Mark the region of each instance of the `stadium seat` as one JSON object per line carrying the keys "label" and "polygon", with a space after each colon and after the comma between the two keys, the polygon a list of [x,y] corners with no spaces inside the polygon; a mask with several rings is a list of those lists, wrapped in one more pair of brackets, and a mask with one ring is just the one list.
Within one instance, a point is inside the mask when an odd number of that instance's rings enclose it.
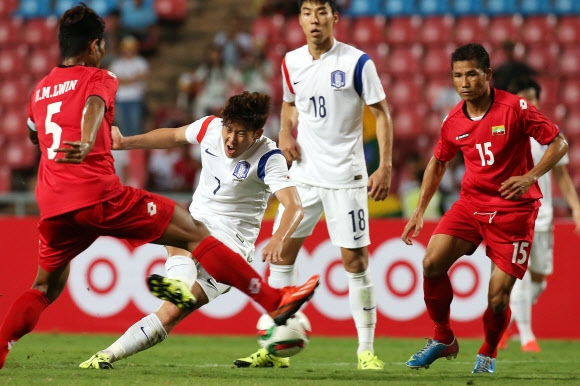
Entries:
{"label": "stadium seat", "polygon": [[504,41],[509,39],[515,42],[520,42],[520,28],[523,22],[523,18],[517,15],[515,16],[497,16],[490,18],[490,24],[488,28],[488,41],[493,44],[500,44]]}
{"label": "stadium seat", "polygon": [[560,74],[564,76],[578,76],[580,69],[580,48],[578,45],[564,47],[560,56]]}
{"label": "stadium seat", "polygon": [[78,0],[56,0],[54,4],[53,10],[53,14],[58,17],[59,17],[67,10],[78,4]]}
{"label": "stadium seat", "polygon": [[[159,19],[159,20],[179,23],[183,23],[187,17],[187,0],[155,0],[154,5],[154,9]],[[101,0],[92,0],[95,1],[103,1]]]}
{"label": "stadium seat", "polygon": [[28,50],[25,45],[20,45],[13,48],[4,48],[0,49],[0,75],[6,76],[7,75],[13,76],[14,75],[25,71],[25,57],[27,54]]}
{"label": "stadium seat", "polygon": [[30,85],[29,78],[23,74],[16,77],[12,77],[0,78],[0,105],[9,106],[17,106],[21,107],[26,105],[30,96],[29,91]]}
{"label": "stadium seat", "polygon": [[3,137],[7,139],[18,139],[27,138],[27,123],[26,102],[22,103],[23,104],[8,107],[0,119],[1,126],[0,127],[0,132]]}
{"label": "stadium seat", "polygon": [[409,47],[394,47],[389,51],[387,59],[387,67],[384,69],[394,76],[399,76],[412,74],[413,75],[418,74],[422,69],[420,62],[422,55],[422,49],[420,45],[416,45]]}
{"label": "stadium seat", "polygon": [[2,0],[0,3],[0,19],[3,19],[10,16],[16,11],[17,11],[19,4],[20,0]]}
{"label": "stadium seat", "polygon": [[[569,151],[572,149],[580,149],[580,112],[576,111],[569,111],[563,124],[562,125],[562,131],[566,138],[571,138],[573,142],[574,146],[571,147]],[[577,166],[580,170],[580,155],[578,155]]]}
{"label": "stadium seat", "polygon": [[512,15],[518,13],[518,8],[516,0],[487,0],[484,4],[484,13],[494,16],[495,15]]}
{"label": "stadium seat", "polygon": [[389,22],[386,34],[385,39],[388,44],[398,44],[405,45],[416,42],[416,39],[419,34],[420,28],[422,23],[422,19],[416,16],[411,17],[400,17],[392,19]]}
{"label": "stadium seat", "polygon": [[563,16],[559,18],[558,23],[556,29],[556,38],[559,43],[565,45],[578,45],[578,36],[580,29],[580,18],[576,16]]}
{"label": "stadium seat", "polygon": [[7,18],[6,19],[0,18],[0,47],[14,46],[20,43],[22,36],[23,26],[23,22],[22,18],[16,17]]}
{"label": "stadium seat", "polygon": [[556,18],[552,15],[543,15],[539,16],[527,16],[521,28],[521,41],[525,44],[549,43],[554,41],[555,35],[554,33],[556,25]]}
{"label": "stadium seat", "polygon": [[541,72],[554,72],[557,68],[560,59],[559,54],[559,46],[556,44],[535,44],[529,46],[526,50],[525,61],[533,68]]}
{"label": "stadium seat", "polygon": [[388,65],[387,60],[389,49],[388,45],[385,43],[380,43],[376,44],[370,43],[362,44],[356,46],[367,54],[371,58],[375,65],[379,73],[386,69],[387,65]]}
{"label": "stadium seat", "polygon": [[289,50],[295,49],[307,43],[305,39],[304,34],[300,25],[297,18],[292,18],[286,20],[285,44],[288,46]]}
{"label": "stadium seat", "polygon": [[404,0],[388,0],[384,2],[382,10],[383,14],[390,18],[393,17],[409,16],[418,14],[418,11],[415,7],[414,1]]}
{"label": "stadium seat", "polygon": [[432,16],[424,18],[421,28],[419,41],[423,44],[430,46],[436,44],[442,45],[447,43],[453,39],[454,25],[454,18],[450,16]]}
{"label": "stadium seat", "polygon": [[[284,27],[285,21],[283,15],[274,15],[272,16],[262,16],[255,19],[251,28],[251,35],[254,41],[257,42],[266,44],[266,48],[284,41]],[[341,20],[338,24],[339,24],[343,21]]]}
{"label": "stadium seat", "polygon": [[[564,121],[566,114],[566,108],[563,104],[556,102],[557,103],[551,102],[542,102],[540,112],[557,125],[561,127],[565,121]],[[566,134],[567,130],[563,133]]]}
{"label": "stadium seat", "polygon": [[489,23],[489,18],[485,16],[462,16],[457,19],[455,25],[455,31],[453,35],[455,42],[459,45],[461,45],[473,42],[480,42],[484,41],[488,38],[487,34],[487,30]]}
{"label": "stadium seat", "polygon": [[[119,0],[90,0],[85,2],[100,15],[105,16],[109,15],[112,11],[119,8]],[[166,11],[170,13],[175,12],[179,13],[184,11],[186,0],[175,0],[168,2],[172,4],[170,9],[167,5],[168,1],[165,0],[155,0],[155,6],[159,5],[163,11]],[[183,9],[176,8],[181,5]]]}
{"label": "stadium seat", "polygon": [[425,16],[438,16],[452,13],[451,12],[451,8],[450,3],[454,0],[418,0],[417,8],[420,15]]}
{"label": "stadium seat", "polygon": [[428,135],[424,126],[424,122],[425,112],[412,106],[405,109],[398,109],[393,117],[394,137],[397,138],[418,138],[422,136]]}
{"label": "stadium seat", "polygon": [[0,193],[6,193],[11,191],[11,171],[9,167],[5,165],[0,165]]}
{"label": "stadium seat", "polygon": [[354,19],[352,23],[351,36],[352,34],[352,42],[357,45],[368,43],[378,43],[384,41],[384,36],[386,24],[386,19],[383,15],[378,15],[373,17],[359,17]]}
{"label": "stadium seat", "polygon": [[580,3],[576,0],[553,0],[553,11],[558,15],[567,16],[572,15],[576,15],[580,14]]}
{"label": "stadium seat", "polygon": [[[451,53],[456,48],[452,45],[447,47],[431,47],[426,49],[423,55],[423,72],[426,76],[433,77],[444,77],[450,73],[451,67]],[[449,81],[448,77],[445,78]]]}
{"label": "stadium seat", "polygon": [[350,0],[350,4],[348,8],[345,13],[348,15],[355,17],[362,16],[367,16],[376,15],[381,13],[381,0]]}
{"label": "stadium seat", "polygon": [[474,15],[483,15],[483,0],[453,0],[451,6],[451,10],[454,15],[460,17]]}
{"label": "stadium seat", "polygon": [[387,97],[389,104],[393,106],[395,110],[399,110],[412,107],[422,101],[423,83],[422,78],[413,76],[409,76],[404,78],[395,78],[395,79],[388,88]]}
{"label": "stadium seat", "polygon": [[550,1],[542,0],[519,0],[518,8],[518,12],[526,16],[529,15],[544,15],[551,14],[553,11]]}
{"label": "stadium seat", "polygon": [[[26,136],[22,138],[7,141],[4,147],[4,163],[13,170],[18,169],[28,169],[34,167],[37,162],[38,146],[34,145]],[[22,128],[26,133],[26,121],[23,122]]]}
{"label": "stadium seat", "polygon": [[27,0],[21,0],[16,14],[25,18],[45,18],[51,16],[52,12],[51,7],[51,1]]}
{"label": "stadium seat", "polygon": [[566,78],[561,83],[561,101],[566,105],[572,108],[568,110],[577,110],[577,107],[580,103],[580,78]]}
{"label": "stadium seat", "polygon": [[58,19],[55,17],[48,17],[43,19],[37,18],[27,20],[24,32],[23,41],[30,45],[37,45],[56,44],[57,40],[57,35]]}
{"label": "stadium seat", "polygon": [[60,52],[58,46],[53,45],[46,48],[37,48],[33,50],[27,59],[28,64],[28,68],[33,75],[43,76],[47,74],[51,69],[59,64],[60,60]]}
{"label": "stadium seat", "polygon": [[[450,70],[447,74],[443,75],[440,74],[427,77],[423,86],[425,94],[424,101],[430,108],[434,108],[435,102],[440,95],[442,90],[448,88],[453,88],[453,85]],[[450,61],[448,58],[448,69],[450,69]]]}
{"label": "stadium seat", "polygon": [[353,18],[346,15],[341,15],[338,22],[334,26],[334,36],[338,41],[346,43],[353,43],[353,34],[352,32]]}
{"label": "stadium seat", "polygon": [[539,75],[536,79],[541,87],[541,91],[540,100],[543,105],[547,103],[561,103],[560,95],[561,87],[561,83],[559,77],[555,76],[545,75]]}

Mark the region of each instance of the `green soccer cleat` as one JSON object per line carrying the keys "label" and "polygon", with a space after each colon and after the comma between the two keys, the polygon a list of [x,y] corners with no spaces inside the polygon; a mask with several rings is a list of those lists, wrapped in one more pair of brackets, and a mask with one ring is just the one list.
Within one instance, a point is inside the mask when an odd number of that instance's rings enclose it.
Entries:
{"label": "green soccer cleat", "polygon": [[182,281],[161,276],[156,274],[149,275],[147,282],[148,286],[151,293],[162,300],[171,302],[172,303],[182,310],[191,310],[195,307],[196,299],[187,286]]}
{"label": "green soccer cleat", "polygon": [[114,368],[111,362],[110,356],[106,354],[100,353],[101,354],[96,354],[86,361],[82,362],[79,366],[80,368],[89,369],[114,369]]}
{"label": "green soccer cleat", "polygon": [[238,359],[234,361],[235,366],[240,367],[264,367],[287,368],[290,366],[290,359],[277,357],[268,353],[266,349],[261,348],[255,353],[248,357]]}
{"label": "green soccer cleat", "polygon": [[358,369],[363,370],[384,370],[384,362],[382,361],[369,350],[365,350],[358,355]]}

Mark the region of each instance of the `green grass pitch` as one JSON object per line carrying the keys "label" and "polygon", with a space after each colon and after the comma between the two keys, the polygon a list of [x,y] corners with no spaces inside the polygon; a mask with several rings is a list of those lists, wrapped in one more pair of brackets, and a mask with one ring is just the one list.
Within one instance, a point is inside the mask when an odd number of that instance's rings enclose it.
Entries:
{"label": "green grass pitch", "polygon": [[481,340],[459,339],[460,352],[456,360],[438,359],[429,369],[411,370],[404,365],[405,361],[426,342],[422,339],[396,339],[378,338],[375,344],[375,351],[386,364],[385,371],[359,371],[356,367],[356,340],[352,338],[333,338],[313,337],[308,347],[301,353],[291,359],[291,367],[286,369],[261,368],[255,369],[239,369],[233,366],[233,360],[257,350],[257,345],[252,337],[171,335],[167,340],[151,349],[115,363],[115,370],[88,370],[78,368],[78,364],[114,341],[118,337],[113,335],[53,334],[33,333],[19,340],[9,355],[4,369],[0,370],[0,385],[259,385],[498,385],[580,385],[580,341],[540,340],[542,352],[537,354],[521,353],[518,342],[510,342],[508,349],[499,353],[495,374],[470,374]]}

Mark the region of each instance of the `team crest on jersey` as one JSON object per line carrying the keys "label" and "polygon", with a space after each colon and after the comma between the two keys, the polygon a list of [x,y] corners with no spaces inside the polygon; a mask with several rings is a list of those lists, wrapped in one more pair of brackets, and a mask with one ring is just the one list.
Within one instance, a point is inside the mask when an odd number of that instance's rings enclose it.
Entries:
{"label": "team crest on jersey", "polygon": [[341,88],[345,86],[345,81],[346,77],[344,72],[339,70],[338,70],[331,72],[331,85],[336,88]]}
{"label": "team crest on jersey", "polygon": [[492,126],[492,134],[493,136],[498,135],[505,135],[505,126],[503,125],[499,125],[501,126]]}
{"label": "team crest on jersey", "polygon": [[236,165],[234,169],[233,176],[237,178],[237,180],[242,180],[246,178],[247,178],[250,168],[250,164],[246,161],[239,161]]}

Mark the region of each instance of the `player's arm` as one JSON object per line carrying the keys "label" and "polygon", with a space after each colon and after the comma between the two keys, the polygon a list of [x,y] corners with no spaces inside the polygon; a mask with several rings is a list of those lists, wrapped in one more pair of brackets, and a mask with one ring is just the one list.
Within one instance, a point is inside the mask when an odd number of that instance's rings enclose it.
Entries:
{"label": "player's arm", "polygon": [[186,138],[186,132],[188,125],[176,128],[160,128],[143,134],[125,137],[120,132],[119,128],[114,125],[111,129],[113,144],[113,150],[147,149],[163,149],[175,147],[180,145],[184,145],[189,143]]}
{"label": "player's arm", "polygon": [[369,109],[375,118],[376,122],[376,133],[379,149],[379,155],[380,159],[379,166],[375,172],[369,177],[368,186],[368,195],[376,201],[382,201],[388,196],[390,188],[392,167],[393,124],[389,109],[386,100],[385,99],[375,104],[369,105]]}
{"label": "player's arm", "polygon": [[443,162],[434,157],[432,157],[426,168],[421,186],[420,193],[416,209],[415,209],[411,218],[406,225],[403,233],[401,237],[404,242],[408,245],[412,245],[412,241],[408,235],[414,230],[412,237],[417,237],[419,234],[423,226],[423,216],[429,203],[436,192],[437,191],[446,169],[448,165],[448,162]]}
{"label": "player's arm", "polygon": [[81,141],[65,141],[62,143],[71,147],[64,148],[56,148],[55,152],[63,153],[63,157],[55,160],[59,163],[69,163],[78,164],[82,162],[92,149],[99,129],[103,120],[106,108],[105,103],[99,96],[92,95],[87,99],[82,113],[81,126]]}
{"label": "player's arm", "polygon": [[514,176],[503,182],[499,190],[500,193],[503,198],[514,200],[519,199],[537,180],[540,177],[552,169],[565,154],[568,150],[568,143],[561,133],[560,133],[550,142],[545,153],[539,162],[527,173],[522,176]]}
{"label": "player's arm", "polygon": [[35,123],[33,122],[31,118],[28,118],[27,126],[28,128],[28,135],[29,139],[34,145],[38,145],[39,144],[38,135]]}
{"label": "player's arm", "polygon": [[557,165],[553,168],[553,172],[555,179],[560,191],[566,200],[572,212],[572,218],[576,226],[575,231],[578,234],[580,234],[580,201],[567,168],[566,165]]}
{"label": "player's arm", "polygon": [[304,215],[301,201],[296,188],[293,186],[278,190],[273,194],[284,207],[284,211],[280,220],[279,226],[266,246],[262,249],[262,260],[270,262],[281,262],[281,254],[283,243],[291,236],[298,226]]}
{"label": "player's arm", "polygon": [[298,122],[298,112],[294,103],[290,103],[283,101],[281,108],[280,122],[281,126],[279,133],[279,142],[278,146],[282,152],[287,161],[291,162],[295,160],[300,160],[301,156],[300,149],[296,141],[292,135],[292,131]]}

